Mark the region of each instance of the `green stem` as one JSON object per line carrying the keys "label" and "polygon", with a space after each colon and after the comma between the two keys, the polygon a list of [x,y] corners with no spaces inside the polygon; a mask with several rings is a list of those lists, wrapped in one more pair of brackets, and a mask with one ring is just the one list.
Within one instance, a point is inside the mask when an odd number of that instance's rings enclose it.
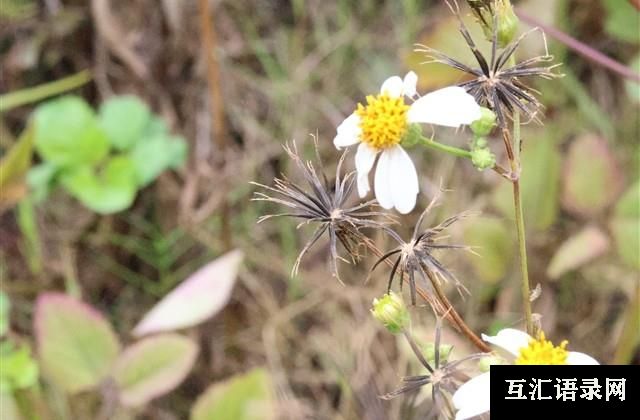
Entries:
{"label": "green stem", "polygon": [[4,112],[19,106],[31,103],[74,89],[83,85],[91,80],[91,75],[88,69],[75,74],[53,82],[47,83],[30,88],[23,89],[5,94],[0,95],[0,113]]}
{"label": "green stem", "polygon": [[472,155],[470,151],[451,146],[446,145],[433,141],[432,139],[421,136],[419,144],[447,153],[454,156],[464,158],[471,159]]}
{"label": "green stem", "polygon": [[512,184],[513,188],[515,214],[517,231],[519,254],[521,274],[521,292],[526,329],[530,335],[534,335],[534,328],[532,320],[532,312],[530,298],[530,288],[528,272],[525,229],[522,204],[521,199],[521,192],[519,179],[515,179]]}
{"label": "green stem", "polygon": [[[534,335],[534,328],[532,320],[532,313],[530,297],[531,293],[528,272],[528,268],[526,244],[526,234],[522,203],[520,183],[521,166],[520,153],[521,146],[520,123],[520,114],[515,109],[513,119],[513,145],[511,153],[508,153],[512,169],[516,171],[512,175],[512,181],[515,216],[519,253],[521,276],[521,294],[526,330],[530,335]],[[510,59],[512,65],[515,65],[515,57],[512,55]]]}

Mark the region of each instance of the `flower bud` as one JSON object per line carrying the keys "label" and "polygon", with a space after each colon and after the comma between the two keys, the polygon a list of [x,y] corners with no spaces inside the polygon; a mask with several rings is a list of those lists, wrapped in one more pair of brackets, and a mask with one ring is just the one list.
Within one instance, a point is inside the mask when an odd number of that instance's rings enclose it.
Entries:
{"label": "flower bud", "polygon": [[401,332],[409,324],[410,320],[409,313],[401,297],[393,292],[388,293],[390,294],[385,294],[382,298],[373,300],[373,307],[371,310],[372,315],[379,321],[391,332],[395,334]]}
{"label": "flower bud", "polygon": [[498,47],[503,48],[513,40],[517,32],[518,28],[519,20],[515,13],[509,0],[499,0],[495,2],[495,10],[497,22],[497,35]]}
{"label": "flower bud", "polygon": [[408,126],[406,131],[401,141],[401,145],[406,148],[414,146],[421,140],[422,136],[422,128],[420,124],[413,123]]}
{"label": "flower bud", "polygon": [[470,148],[471,150],[488,148],[488,142],[486,138],[487,137],[474,137],[470,144]]}
{"label": "flower bud", "polygon": [[489,135],[496,123],[496,114],[491,110],[485,107],[481,107],[481,117],[471,123],[470,127],[473,132],[476,136],[484,136]]}
{"label": "flower bud", "polygon": [[[453,347],[452,345],[445,344],[441,344],[439,348],[439,360],[441,365],[447,362]],[[435,365],[435,343],[429,343],[423,347],[424,353],[426,359],[430,364]]]}
{"label": "flower bud", "polygon": [[490,149],[486,148],[479,148],[471,151],[471,159],[473,164],[477,169],[482,170],[492,168],[495,164],[495,156]]}

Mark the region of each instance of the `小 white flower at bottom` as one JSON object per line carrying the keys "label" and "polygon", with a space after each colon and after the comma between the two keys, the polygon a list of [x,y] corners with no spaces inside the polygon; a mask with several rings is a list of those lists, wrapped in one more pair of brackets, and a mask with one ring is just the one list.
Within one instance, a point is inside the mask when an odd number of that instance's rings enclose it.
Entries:
{"label": "\u5c0f white flower at bottom", "polygon": [[[595,365],[599,364],[594,358],[583,353],[566,351],[567,342],[563,341],[559,346],[555,346],[545,338],[544,333],[540,333],[539,339],[535,339],[524,332],[509,328],[501,330],[496,336],[482,335],[484,340],[501,348],[513,359],[513,364],[530,365]],[[490,410],[490,373],[486,372],[471,379],[462,385],[453,395],[453,403],[457,411],[455,420],[463,420],[483,414]]]}

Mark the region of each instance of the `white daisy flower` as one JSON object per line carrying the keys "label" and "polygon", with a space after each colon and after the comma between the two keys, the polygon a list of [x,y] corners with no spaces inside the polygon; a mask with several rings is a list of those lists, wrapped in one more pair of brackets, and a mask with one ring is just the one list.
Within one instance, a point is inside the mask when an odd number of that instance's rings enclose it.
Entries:
{"label": "white daisy flower", "polygon": [[400,144],[411,123],[427,123],[456,128],[464,124],[469,124],[481,117],[480,107],[471,96],[462,88],[457,86],[447,87],[418,98],[410,105],[405,103],[404,96],[412,100],[418,96],[416,90],[417,76],[414,72],[410,72],[402,79],[398,76],[389,77],[383,84],[378,95],[370,95],[366,97],[366,105],[358,104],[357,109],[338,126],[334,144],[338,149],[359,143],[355,158],[358,192],[362,199],[370,190],[368,175],[372,168],[378,153],[381,153],[374,177],[375,197],[384,209],[396,208],[400,213],[406,214],[414,208],[419,190],[417,172],[411,160]]}
{"label": "white daisy flower", "polygon": [[[583,353],[566,351],[567,341],[563,341],[559,346],[555,346],[545,338],[544,333],[540,333],[539,339],[535,339],[524,332],[510,328],[501,330],[496,336],[481,335],[484,340],[501,348],[513,359],[513,364],[520,365],[595,365],[599,364],[594,358]],[[458,389],[453,396],[453,402],[457,410],[456,420],[464,420],[488,412],[490,408],[490,373],[486,372],[469,380]]]}

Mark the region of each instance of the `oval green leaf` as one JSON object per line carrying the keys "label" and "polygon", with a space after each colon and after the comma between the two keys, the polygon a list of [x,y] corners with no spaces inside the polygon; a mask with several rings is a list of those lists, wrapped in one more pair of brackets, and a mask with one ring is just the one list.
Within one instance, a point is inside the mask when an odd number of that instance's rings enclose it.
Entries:
{"label": "oval green leaf", "polygon": [[127,150],[139,140],[149,122],[151,114],[147,105],[135,96],[129,95],[124,95],[111,98],[103,103],[99,112],[100,124],[105,132],[112,146],[118,150]]}
{"label": "oval green leaf", "polygon": [[191,420],[219,420],[223,419],[246,420],[271,420],[275,418],[275,406],[272,395],[272,387],[270,377],[265,369],[259,368],[242,375],[237,375],[227,381],[211,385],[197,400],[191,411]]}
{"label": "oval green leaf", "polygon": [[198,352],[198,345],[188,338],[175,334],[165,334],[144,339],[125,349],[116,362],[114,369],[114,377],[120,391],[120,401],[126,406],[138,406],[143,405],[152,399],[169,392],[179,385],[189,373],[196,359]]}
{"label": "oval green leaf", "polygon": [[62,184],[68,192],[90,209],[101,214],[108,214],[117,212],[130,207],[134,200],[137,190],[136,174],[133,162],[127,156],[115,156],[109,160],[100,174],[96,174],[93,167],[85,165],[69,169],[60,174],[60,179]]}
{"label": "oval green leaf", "polygon": [[109,144],[107,138],[90,106],[81,98],[74,96],[67,96],[45,103],[37,108],[34,115],[35,145],[37,151],[43,159],[58,166],[68,166],[97,163],[107,155],[109,150]]}
{"label": "oval green leaf", "polygon": [[592,217],[602,212],[611,204],[622,190],[622,174],[618,163],[605,140],[593,135],[584,135],[571,143],[564,166],[562,200],[563,207],[573,214],[584,217]]}
{"label": "oval green leaf", "polygon": [[497,282],[505,276],[514,254],[515,247],[511,236],[504,222],[496,218],[483,218],[475,218],[474,223],[465,228],[464,235],[466,244],[473,247],[480,256],[471,256],[471,262],[475,272],[485,282],[492,284]]}
{"label": "oval green leaf", "polygon": [[[521,189],[525,226],[534,228],[539,231],[546,229],[554,223],[558,214],[558,205],[560,166],[561,162],[559,150],[552,136],[545,136],[539,131],[526,131],[526,138],[529,139],[521,156],[522,160],[522,168]],[[502,212],[505,217],[514,218],[512,185],[507,182],[501,182],[494,192],[493,201],[494,205]]]}
{"label": "oval green leaf", "polygon": [[109,373],[119,352],[119,342],[110,325],[100,313],[90,306],[64,294],[54,293],[46,293],[39,296],[36,304],[34,322],[38,353],[43,373],[56,384],[69,393],[74,393],[94,387]]}
{"label": "oval green leaf", "polygon": [[610,227],[614,237],[617,250],[623,262],[633,268],[640,270],[640,179],[629,188],[618,202],[615,208],[614,216],[610,223]]}

